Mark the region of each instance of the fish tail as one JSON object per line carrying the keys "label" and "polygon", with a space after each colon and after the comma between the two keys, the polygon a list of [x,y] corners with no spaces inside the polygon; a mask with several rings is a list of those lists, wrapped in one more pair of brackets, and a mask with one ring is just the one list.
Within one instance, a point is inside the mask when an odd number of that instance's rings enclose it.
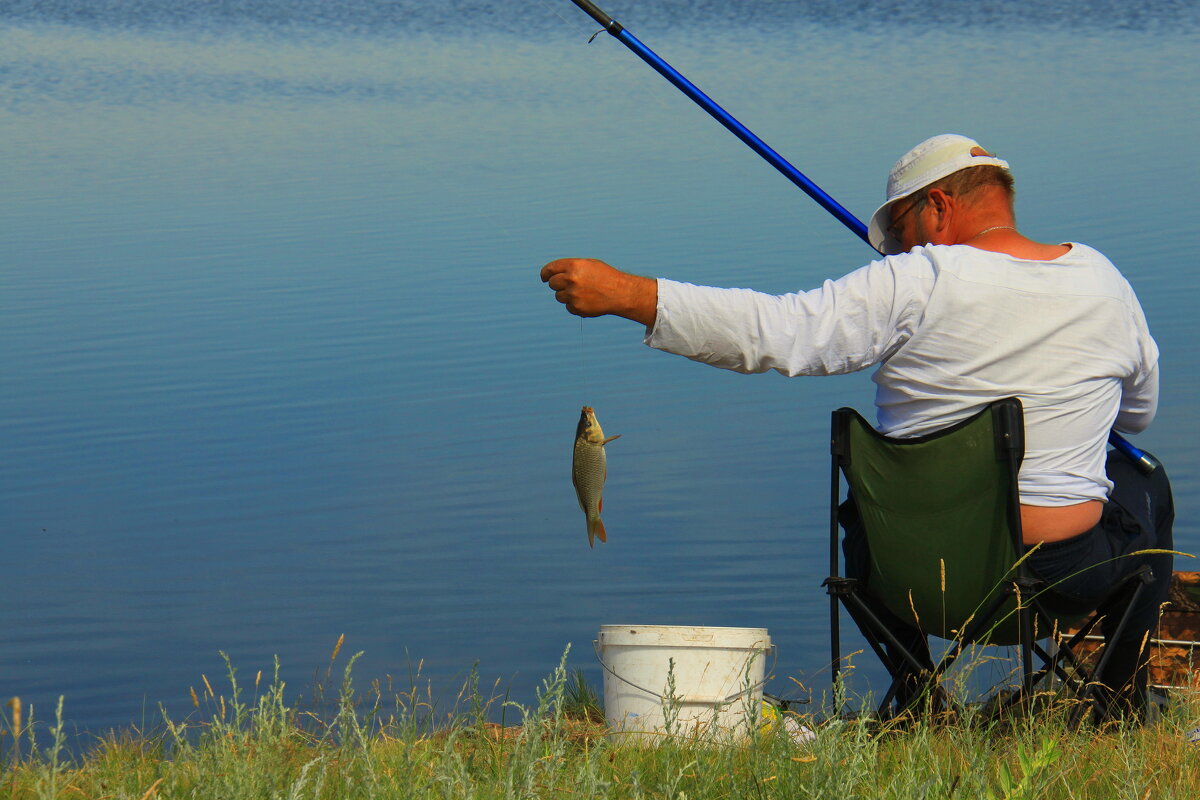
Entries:
{"label": "fish tail", "polygon": [[601,542],[607,542],[605,527],[600,517],[596,516],[595,518],[588,521],[588,529],[589,545],[594,547],[594,541],[597,537]]}

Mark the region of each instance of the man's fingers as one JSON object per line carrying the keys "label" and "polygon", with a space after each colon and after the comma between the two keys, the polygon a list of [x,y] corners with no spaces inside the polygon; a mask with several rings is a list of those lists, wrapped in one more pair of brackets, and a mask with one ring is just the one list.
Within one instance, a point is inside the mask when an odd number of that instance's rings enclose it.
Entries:
{"label": "man's fingers", "polygon": [[559,259],[550,262],[543,266],[540,272],[540,277],[543,282],[548,282],[556,275],[566,272],[570,267],[573,261],[572,259]]}
{"label": "man's fingers", "polygon": [[541,271],[541,280],[548,284],[549,288],[557,292],[556,297],[561,302],[566,302],[563,298],[564,291],[577,285],[575,272],[576,262],[572,259],[561,259],[546,264]]}
{"label": "man's fingers", "polygon": [[580,316],[589,316],[589,314],[583,312],[578,304],[579,299],[574,292],[566,290],[560,290],[555,293],[555,298],[559,303],[563,304],[570,313]]}
{"label": "man's fingers", "polygon": [[553,279],[548,282],[551,289],[555,289],[554,296],[556,301],[564,305],[569,312],[575,314],[575,298],[573,293],[563,287],[555,287],[557,280]]}

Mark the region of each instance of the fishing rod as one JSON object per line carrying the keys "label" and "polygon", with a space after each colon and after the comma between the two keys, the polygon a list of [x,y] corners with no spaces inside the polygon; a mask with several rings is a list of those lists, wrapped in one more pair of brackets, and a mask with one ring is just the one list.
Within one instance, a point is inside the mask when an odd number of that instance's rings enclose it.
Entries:
{"label": "fishing rod", "polygon": [[1147,452],[1142,450],[1127,440],[1114,430],[1110,430],[1108,442],[1116,450],[1129,459],[1140,472],[1145,475],[1151,474],[1161,465],[1157,458]]}
{"label": "fishing rod", "polygon": [[589,15],[605,29],[729,130],[865,242],[869,243],[866,226],[854,215],[836,201],[665,61],[589,0],[572,0],[575,4]]}
{"label": "fishing rod", "polygon": [[[616,21],[589,0],[571,0],[613,36],[680,90],[793,183],[829,212],[852,232],[870,246],[866,225],[829,195],[681,74]],[[1130,460],[1143,474],[1150,474],[1161,465],[1155,458],[1131,443],[1114,430],[1109,433],[1108,443]]]}

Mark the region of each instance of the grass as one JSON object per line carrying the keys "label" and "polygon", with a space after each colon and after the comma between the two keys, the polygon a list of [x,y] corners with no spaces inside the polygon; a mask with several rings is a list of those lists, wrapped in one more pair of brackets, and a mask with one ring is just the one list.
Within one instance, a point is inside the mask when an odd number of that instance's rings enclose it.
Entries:
{"label": "grass", "polygon": [[353,656],[344,666],[339,690],[324,715],[287,705],[279,674],[264,682],[261,674],[247,688],[231,664],[219,689],[203,675],[194,719],[175,721],[165,715],[157,732],[110,734],[78,759],[65,750],[61,701],[52,722],[15,721],[11,704],[0,722],[0,800],[68,798],[222,798],[280,798],[657,798],[676,800],[711,798],[1106,798],[1194,798],[1200,788],[1200,745],[1188,744],[1186,734],[1200,718],[1200,703],[1195,696],[1177,697],[1162,718],[1152,725],[1067,732],[1064,708],[1027,718],[987,724],[969,711],[954,722],[918,720],[882,729],[861,719],[803,720],[818,732],[812,743],[795,744],[780,727],[755,727],[737,743],[710,736],[664,737],[656,748],[612,743],[606,738],[598,698],[580,673],[566,670],[566,655],[542,684],[532,707],[483,696],[473,671],[450,712],[439,712],[413,679],[406,691],[390,692],[376,684],[359,694],[352,685]]}

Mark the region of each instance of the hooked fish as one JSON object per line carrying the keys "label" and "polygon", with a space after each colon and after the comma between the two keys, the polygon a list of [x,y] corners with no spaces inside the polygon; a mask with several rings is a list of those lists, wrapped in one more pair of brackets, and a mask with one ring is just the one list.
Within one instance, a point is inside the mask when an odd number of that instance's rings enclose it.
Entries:
{"label": "hooked fish", "polygon": [[580,507],[586,516],[589,546],[594,548],[594,540],[598,537],[602,542],[606,542],[606,532],[600,516],[602,505],[602,494],[607,472],[604,445],[618,438],[619,434],[606,438],[592,408],[584,405],[577,428],[573,450],[572,477]]}

